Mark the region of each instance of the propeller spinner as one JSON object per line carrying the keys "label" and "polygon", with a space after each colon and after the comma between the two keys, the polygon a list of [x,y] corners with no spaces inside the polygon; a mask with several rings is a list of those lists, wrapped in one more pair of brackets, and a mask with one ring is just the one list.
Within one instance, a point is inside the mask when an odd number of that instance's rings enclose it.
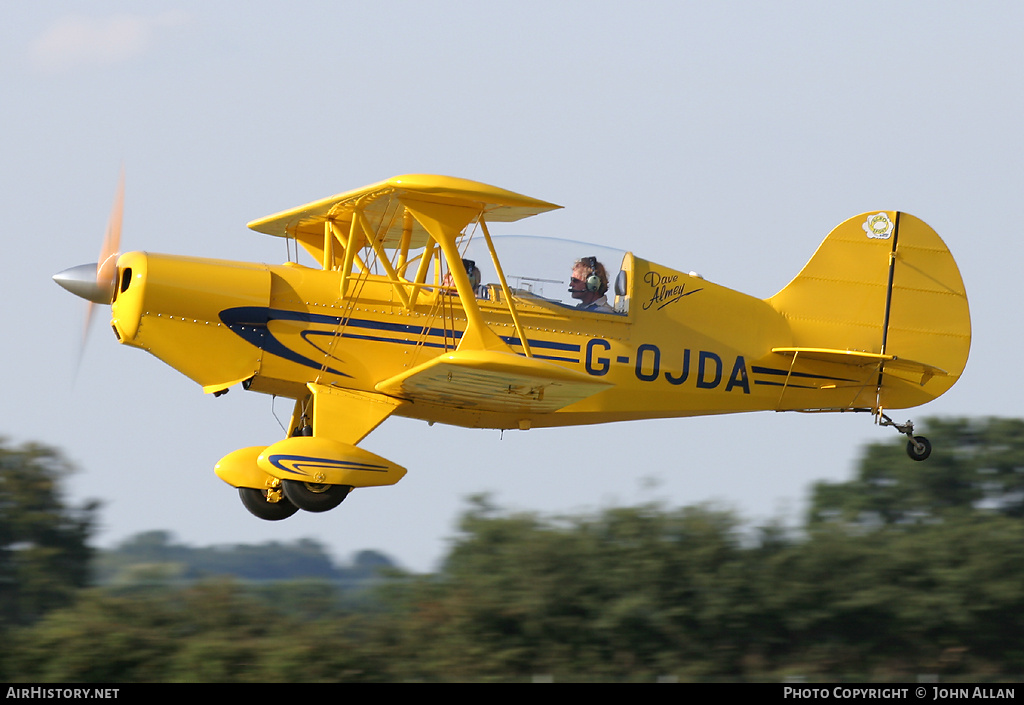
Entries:
{"label": "propeller spinner", "polygon": [[86,331],[91,319],[94,304],[108,305],[112,303],[117,282],[116,264],[119,253],[124,194],[124,174],[122,170],[113,207],[100,253],[98,263],[78,265],[57,273],[53,277],[54,281],[68,291],[90,302],[86,320]]}

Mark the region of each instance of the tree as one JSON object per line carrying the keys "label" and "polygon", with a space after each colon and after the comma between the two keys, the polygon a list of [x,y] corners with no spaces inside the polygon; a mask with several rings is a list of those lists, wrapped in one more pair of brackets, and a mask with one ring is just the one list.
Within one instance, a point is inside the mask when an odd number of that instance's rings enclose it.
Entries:
{"label": "tree", "polygon": [[924,463],[914,462],[905,455],[903,440],[869,445],[860,462],[856,478],[846,483],[819,483],[814,486],[809,521],[811,525],[829,521],[865,525],[905,525],[931,522],[957,514],[996,513],[1015,518],[1024,518],[1024,420],[992,418],[976,419],[932,419],[926,420],[929,435],[936,441],[930,458]]}
{"label": "tree", "polygon": [[[150,682],[299,682],[396,680],[388,644],[375,637],[376,630],[360,616],[335,609],[321,601],[318,613],[299,617],[290,605],[280,606],[251,593],[242,582],[219,580],[198,582],[184,587],[149,587],[143,590],[119,591],[103,588],[87,589],[74,605],[53,611],[17,635],[17,647],[8,658],[7,676],[11,681],[83,683]],[[286,591],[288,600],[303,601],[309,596],[301,590]]]}
{"label": "tree", "polygon": [[692,676],[735,671],[744,651],[756,580],[749,574],[736,517],[729,512],[701,506],[672,511],[654,505],[610,509],[591,516],[549,519],[533,514],[502,514],[479,497],[461,520],[460,534],[439,576],[408,585],[403,646],[414,676],[461,679],[521,677],[536,673],[584,673],[594,677],[630,677],[682,671]]}
{"label": "tree", "polygon": [[77,508],[65,504],[59,485],[74,469],[54,448],[29,443],[13,449],[0,440],[0,633],[9,626],[29,624],[48,610],[70,603],[77,590],[88,583],[91,551],[87,543],[95,525],[98,503],[92,500]]}

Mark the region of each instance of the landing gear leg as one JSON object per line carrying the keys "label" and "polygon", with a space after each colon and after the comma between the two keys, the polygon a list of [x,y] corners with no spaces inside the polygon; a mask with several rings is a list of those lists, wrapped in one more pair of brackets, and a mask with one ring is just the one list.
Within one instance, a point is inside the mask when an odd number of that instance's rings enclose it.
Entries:
{"label": "landing gear leg", "polygon": [[922,461],[928,458],[931,452],[931,444],[925,436],[913,436],[914,426],[913,422],[909,420],[903,424],[894,423],[891,418],[880,411],[878,413],[878,424],[884,426],[891,426],[904,435],[908,436],[907,451],[909,457],[916,461]]}

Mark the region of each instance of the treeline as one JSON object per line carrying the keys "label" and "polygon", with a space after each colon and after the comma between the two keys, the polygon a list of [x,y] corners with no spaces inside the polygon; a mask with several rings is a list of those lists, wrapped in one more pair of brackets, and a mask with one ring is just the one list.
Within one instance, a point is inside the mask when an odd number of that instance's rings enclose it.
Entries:
{"label": "treeline", "polygon": [[150,531],[133,536],[112,549],[99,551],[93,562],[93,582],[102,586],[116,587],[152,583],[181,585],[216,576],[229,575],[244,581],[275,581],[313,578],[331,582],[343,589],[356,589],[380,578],[382,571],[397,567],[391,559],[378,551],[364,550],[357,553],[350,565],[338,565],[320,541],[306,539],[290,542],[267,542],[251,545],[242,544],[195,547],[175,542],[170,531]]}
{"label": "treeline", "polygon": [[[1024,421],[999,419],[930,420],[934,452],[925,464],[908,460],[899,442],[868,446],[854,478],[848,482],[814,486],[808,520],[796,531],[778,524],[749,529],[734,512],[709,506],[674,508],[657,505],[609,509],[590,515],[557,518],[505,512],[479,497],[471,500],[444,565],[434,575],[408,575],[391,569],[386,580],[368,584],[357,601],[343,599],[346,589],[328,578],[254,583],[220,578],[173,584],[116,581],[96,588],[71,580],[67,591],[25,620],[5,617],[1,675],[12,681],[300,681],[513,680],[548,674],[556,680],[648,680],[668,676],[684,680],[778,680],[800,676],[806,679],[904,680],[931,673],[943,679],[1018,679],[1024,666]],[[3,499],[7,500],[7,462],[1,462]],[[7,544],[5,557],[27,549]],[[71,511],[82,523],[84,509]]]}

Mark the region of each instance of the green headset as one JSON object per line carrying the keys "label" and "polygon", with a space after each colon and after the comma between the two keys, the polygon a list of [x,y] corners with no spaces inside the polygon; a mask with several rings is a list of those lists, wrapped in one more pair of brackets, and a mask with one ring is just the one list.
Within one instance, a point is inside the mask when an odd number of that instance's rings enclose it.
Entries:
{"label": "green headset", "polygon": [[597,274],[598,261],[595,256],[581,258],[580,262],[589,268],[590,272],[585,281],[586,290],[592,292],[598,292],[602,289],[603,282],[602,278]]}

